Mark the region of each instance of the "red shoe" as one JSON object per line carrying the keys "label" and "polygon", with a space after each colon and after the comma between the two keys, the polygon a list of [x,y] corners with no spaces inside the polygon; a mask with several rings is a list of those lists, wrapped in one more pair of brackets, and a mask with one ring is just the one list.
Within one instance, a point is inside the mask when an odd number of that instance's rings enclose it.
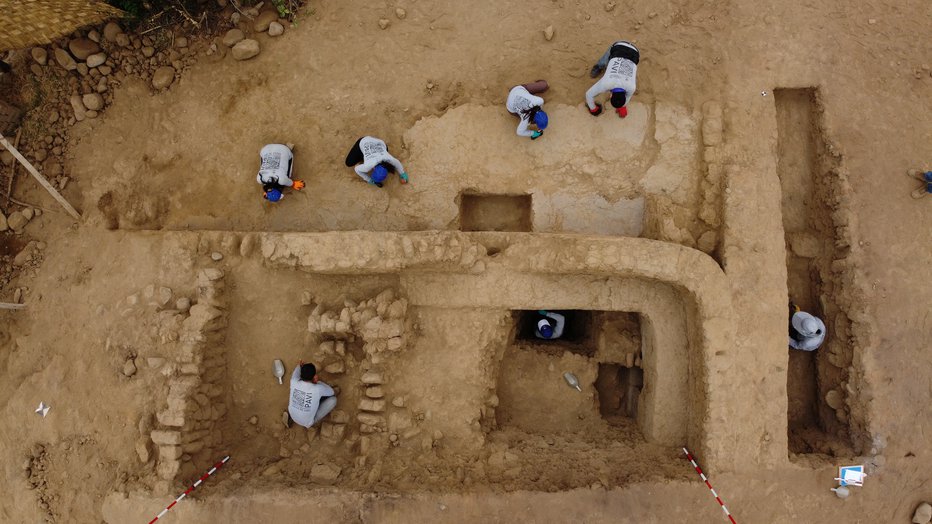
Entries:
{"label": "red shoe", "polygon": [[594,116],[599,116],[602,112],[603,108],[601,104],[596,103],[596,108],[594,109],[589,109],[590,114]]}
{"label": "red shoe", "polygon": [[621,119],[626,117],[628,113],[627,109],[624,105],[623,107],[617,108],[616,111]]}

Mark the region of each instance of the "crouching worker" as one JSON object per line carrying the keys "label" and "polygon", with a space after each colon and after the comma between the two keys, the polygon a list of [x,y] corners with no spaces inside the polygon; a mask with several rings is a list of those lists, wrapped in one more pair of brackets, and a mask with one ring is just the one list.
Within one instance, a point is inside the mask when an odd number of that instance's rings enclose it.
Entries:
{"label": "crouching worker", "polygon": [[319,380],[316,368],[313,364],[306,364],[301,360],[293,372],[290,382],[290,398],[288,410],[282,413],[283,423],[289,428],[293,422],[305,427],[309,428],[317,423],[333,410],[337,403],[334,390],[330,386]]}
{"label": "crouching worker", "polygon": [[347,167],[354,166],[355,172],[368,183],[382,188],[390,172],[397,172],[402,184],[406,184],[409,179],[401,163],[387,151],[387,146],[383,140],[369,136],[364,136],[355,143],[346,158],[345,163]]}
{"label": "crouching worker", "polygon": [[614,43],[591,70],[590,75],[593,79],[604,71],[603,77],[586,92],[586,102],[590,112],[594,117],[602,113],[602,105],[594,101],[595,97],[607,91],[611,91],[611,103],[621,119],[627,116],[627,105],[636,90],[636,82],[637,68],[639,61],[639,51],[634,45],[626,41],[619,41]]}
{"label": "crouching worker", "polygon": [[[536,95],[547,90],[549,86],[543,79],[532,83],[513,87],[509,93],[506,103],[506,107],[509,112],[518,116],[520,120],[517,129],[517,135],[524,137],[529,137],[533,140],[540,137],[548,125],[548,116],[542,109],[544,99]],[[528,128],[532,123],[538,128],[532,131]]]}
{"label": "crouching worker", "polygon": [[806,312],[801,312],[797,306],[790,304],[790,311],[791,315],[789,327],[789,346],[794,349],[805,351],[813,351],[819,348],[823,342],[826,334],[826,329],[822,320]]}
{"label": "crouching worker", "polygon": [[540,316],[535,327],[535,335],[537,338],[553,340],[561,338],[565,325],[565,316],[561,314],[545,311],[547,310],[538,310]]}
{"label": "crouching worker", "polygon": [[275,144],[269,144],[260,149],[260,169],[256,179],[263,188],[263,197],[271,202],[278,202],[283,196],[284,188],[291,188],[295,190],[301,190],[305,185],[303,181],[298,180],[292,181],[293,155],[291,145]]}

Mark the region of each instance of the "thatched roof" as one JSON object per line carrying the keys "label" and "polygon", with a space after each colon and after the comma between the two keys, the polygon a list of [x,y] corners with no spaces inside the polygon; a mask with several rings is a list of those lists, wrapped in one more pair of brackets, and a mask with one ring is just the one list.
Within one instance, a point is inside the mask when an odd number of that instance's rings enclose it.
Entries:
{"label": "thatched roof", "polygon": [[0,0],[0,51],[25,48],[36,45],[49,44],[52,40],[71,33],[80,28],[120,15],[122,11],[97,0]]}

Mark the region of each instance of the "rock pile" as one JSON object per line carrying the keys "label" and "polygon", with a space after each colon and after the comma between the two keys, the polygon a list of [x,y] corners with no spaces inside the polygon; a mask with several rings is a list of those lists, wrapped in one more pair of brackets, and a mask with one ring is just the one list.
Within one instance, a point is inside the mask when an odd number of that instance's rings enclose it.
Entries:
{"label": "rock pile", "polygon": [[[413,441],[426,450],[432,449],[443,436],[438,432],[426,432],[420,425],[425,419],[425,414],[409,411],[404,396],[392,394],[383,365],[392,357],[405,349],[408,343],[407,299],[396,297],[394,290],[386,289],[373,298],[356,303],[347,299],[340,311],[326,311],[318,304],[308,318],[308,332],[320,342],[314,354],[315,361],[324,365],[324,372],[340,375],[352,371],[358,372],[358,400],[356,418],[359,436],[356,442],[358,451],[357,466],[365,465],[368,456],[373,450],[399,446],[406,442]],[[352,425],[345,414],[334,412],[328,421],[323,423],[320,433],[321,439],[330,443],[336,443],[343,439],[347,430],[345,426]],[[361,344],[364,357],[361,363],[357,362],[348,349],[348,344]],[[306,292],[302,302],[309,306],[314,300]]]}
{"label": "rock pile", "polygon": [[151,441],[158,450],[157,474],[162,480],[171,481],[180,475],[185,479],[214,460],[214,449],[222,443],[222,436],[218,427],[227,411],[227,406],[220,398],[224,391],[221,381],[225,374],[225,361],[220,351],[227,321],[225,311],[223,273],[220,269],[211,268],[198,271],[194,305],[185,297],[175,300],[169,287],[148,286],[141,296],[133,295],[126,300],[126,304],[143,303],[160,308],[176,307],[176,309],[164,309],[158,313],[158,335],[163,344],[177,342],[178,351],[171,365],[164,365],[164,358],[147,358],[147,366],[162,367],[162,373],[169,377],[167,398],[164,407],[156,413],[157,427],[150,434]]}

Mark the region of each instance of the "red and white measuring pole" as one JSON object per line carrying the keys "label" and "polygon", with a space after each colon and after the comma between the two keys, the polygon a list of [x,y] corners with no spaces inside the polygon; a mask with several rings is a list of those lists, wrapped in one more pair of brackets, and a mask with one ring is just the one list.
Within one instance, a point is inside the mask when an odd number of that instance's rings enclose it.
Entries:
{"label": "red and white measuring pole", "polygon": [[157,516],[150,521],[149,524],[153,524],[166,514],[171,509],[179,502],[206,480],[211,475],[226,463],[231,457],[227,456],[216,464],[190,487],[157,515]]}
{"label": "red and white measuring pole", "polygon": [[712,486],[705,475],[695,461],[694,458],[688,450],[684,447],[682,448],[688,459],[706,485],[710,490],[716,500],[720,505],[723,511],[732,524],[737,524],[722,500]]}

